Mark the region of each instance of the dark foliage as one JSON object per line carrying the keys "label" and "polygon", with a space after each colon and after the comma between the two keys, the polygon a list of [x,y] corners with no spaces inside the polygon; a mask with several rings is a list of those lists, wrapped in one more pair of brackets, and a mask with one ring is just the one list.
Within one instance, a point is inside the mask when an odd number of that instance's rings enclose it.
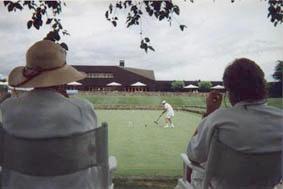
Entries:
{"label": "dark foliage", "polygon": [[[172,20],[175,16],[180,14],[180,8],[175,4],[171,1],[150,1],[146,0],[140,1],[132,1],[128,0],[126,1],[118,1],[114,4],[110,4],[108,9],[105,13],[105,16],[108,21],[112,23],[115,28],[117,26],[118,18],[116,14],[117,9],[120,10],[124,9],[127,10],[126,25],[128,27],[136,26],[139,25],[141,29],[140,33],[141,35],[141,39],[140,48],[147,52],[149,51],[147,50],[156,51],[150,44],[150,39],[143,36],[142,25],[142,18],[144,14],[155,19],[159,21],[167,21],[171,24]],[[185,30],[186,26],[182,24],[179,25],[181,31]]]}
{"label": "dark foliage", "polygon": [[283,20],[283,0],[268,0],[269,7],[268,10],[268,17],[270,17],[271,22],[275,25],[273,26],[277,26],[278,23],[282,24]]}
{"label": "dark foliage", "polygon": [[278,59],[277,64],[275,68],[275,71],[273,75],[273,78],[276,80],[278,80],[282,82],[283,72],[283,61],[279,60]]}
{"label": "dark foliage", "polygon": [[[116,10],[127,10],[126,26],[129,27],[137,25],[140,25],[141,29],[140,35],[142,35],[141,40],[140,48],[145,50],[146,53],[149,49],[154,51],[153,47],[149,46],[148,42],[145,42],[143,35],[142,26],[142,16],[146,14],[147,15],[159,21],[165,21],[169,22],[170,26],[174,17],[180,15],[180,9],[172,0],[160,1],[149,0],[135,1],[128,0],[124,1],[117,0],[116,3],[109,5],[109,9],[105,12],[106,19],[110,22],[116,27],[118,19],[116,15]],[[283,0],[265,0],[269,3],[268,13],[268,17],[270,17],[271,21],[276,27],[279,22],[281,24],[283,21]],[[180,30],[183,31],[188,26],[179,23]],[[235,3],[235,0],[231,0],[231,3]],[[189,1],[192,3],[195,1],[191,0]]]}
{"label": "dark foliage", "polygon": [[[109,5],[108,9],[105,14],[106,19],[115,27],[117,26],[119,18],[115,15],[117,10],[127,10],[126,25],[128,27],[130,27],[139,25],[141,29],[140,33],[141,39],[140,48],[148,52],[148,50],[155,51],[155,49],[151,46],[149,38],[143,36],[142,25],[142,16],[147,15],[153,19],[160,21],[164,21],[168,22],[171,26],[172,21],[176,16],[180,15],[180,8],[171,0],[160,1],[152,0],[144,0],[136,1],[126,0],[122,1],[118,0],[114,3]],[[68,31],[64,30],[58,15],[62,12],[62,8],[65,4],[61,0],[45,1],[23,1],[19,0],[17,1],[3,1],[4,6],[6,7],[9,12],[20,11],[24,9],[28,9],[32,12],[32,16],[27,22],[27,28],[29,29],[33,27],[38,30],[44,25],[51,25],[51,30],[44,39],[55,41],[59,41],[61,39],[61,35],[69,35]],[[268,17],[272,23],[276,26],[283,23],[283,0],[264,0],[269,4],[268,13]],[[188,27],[183,24],[178,23],[181,31]],[[236,0],[231,0],[232,3],[236,3]],[[68,48],[66,44],[63,45],[66,49]],[[193,4],[194,0],[188,0]],[[49,12],[50,14],[46,14]]]}
{"label": "dark foliage", "polygon": [[275,98],[282,98],[282,81],[278,81],[280,82],[271,82],[267,84],[268,93],[268,97]]}
{"label": "dark foliage", "polygon": [[[4,5],[7,9],[10,12],[14,11],[14,12],[19,10],[20,11],[24,9],[28,9],[32,12],[32,16],[27,22],[27,28],[30,29],[33,27],[38,30],[44,25],[50,25],[51,27],[51,31],[49,31],[44,39],[50,40],[56,42],[56,41],[60,41],[61,37],[61,34],[65,35],[69,35],[69,33],[65,30],[64,30],[60,20],[57,16],[62,12],[62,6],[65,5],[62,1],[58,0],[59,1],[15,1],[17,2],[9,1],[3,1]],[[61,42],[61,46],[67,50],[68,50],[68,48],[66,44]]]}

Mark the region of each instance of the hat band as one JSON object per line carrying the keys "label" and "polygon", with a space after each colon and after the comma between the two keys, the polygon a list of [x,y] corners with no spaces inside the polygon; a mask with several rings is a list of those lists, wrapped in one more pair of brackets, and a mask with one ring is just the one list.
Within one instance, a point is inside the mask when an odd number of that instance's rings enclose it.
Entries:
{"label": "hat band", "polygon": [[23,76],[28,79],[23,81],[16,85],[13,85],[13,87],[19,87],[19,86],[24,84],[31,80],[37,76],[44,72],[51,71],[62,68],[63,67],[66,65],[66,61],[63,65],[52,68],[46,69],[42,69],[37,67],[33,68],[24,67],[23,71],[22,72]]}

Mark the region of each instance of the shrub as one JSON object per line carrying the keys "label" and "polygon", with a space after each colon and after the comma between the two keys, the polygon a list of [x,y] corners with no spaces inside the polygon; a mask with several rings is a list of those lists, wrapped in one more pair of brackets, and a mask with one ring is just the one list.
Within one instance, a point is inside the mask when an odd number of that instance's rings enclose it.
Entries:
{"label": "shrub", "polygon": [[171,89],[174,91],[181,91],[183,89],[184,85],[184,81],[173,81],[171,84]]}
{"label": "shrub", "polygon": [[202,92],[208,92],[212,86],[212,83],[209,81],[201,81],[198,83],[199,89],[199,91]]}

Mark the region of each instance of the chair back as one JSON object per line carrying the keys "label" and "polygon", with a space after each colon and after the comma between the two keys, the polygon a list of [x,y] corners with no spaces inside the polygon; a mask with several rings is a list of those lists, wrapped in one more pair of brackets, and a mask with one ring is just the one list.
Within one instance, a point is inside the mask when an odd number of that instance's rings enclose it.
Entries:
{"label": "chair back", "polygon": [[206,174],[204,182],[204,188],[207,189],[212,180],[215,179],[218,181],[221,181],[221,185],[232,186],[236,188],[252,186],[258,186],[258,188],[270,187],[275,185],[279,182],[282,177],[282,172],[281,168],[282,164],[281,159],[281,151],[277,152],[263,153],[245,153],[237,151],[226,145],[219,140],[218,130],[216,129],[212,138],[209,152],[208,161],[206,169]]}
{"label": "chair back", "polygon": [[81,170],[94,167],[98,170],[98,176],[97,181],[101,188],[108,188],[108,179],[109,175],[108,171],[108,128],[107,123],[103,123],[102,126],[87,132],[64,137],[40,138],[35,139],[18,137],[11,135],[4,130],[3,127],[0,127],[0,164],[2,168],[16,171],[25,174],[33,176],[41,176],[43,177],[64,175],[74,173]]}

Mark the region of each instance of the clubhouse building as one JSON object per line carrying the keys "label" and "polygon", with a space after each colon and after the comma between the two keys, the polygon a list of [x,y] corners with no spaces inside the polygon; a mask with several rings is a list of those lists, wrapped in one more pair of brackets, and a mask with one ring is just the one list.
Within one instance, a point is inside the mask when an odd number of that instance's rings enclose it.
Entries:
{"label": "clubhouse building", "polygon": [[[90,66],[82,65],[72,65],[78,70],[87,73],[87,78],[84,79],[73,85],[72,84],[68,85],[68,89],[76,89],[84,91],[125,91],[129,92],[148,91],[172,91],[171,85],[172,81],[168,80],[169,81],[155,80],[154,70],[152,70],[127,67],[126,68],[124,60],[120,60],[119,65],[115,66],[95,65]],[[199,81],[184,81],[186,85],[196,85],[197,87]],[[217,82],[212,82],[213,86],[216,85],[222,84],[222,82],[216,81]]]}

